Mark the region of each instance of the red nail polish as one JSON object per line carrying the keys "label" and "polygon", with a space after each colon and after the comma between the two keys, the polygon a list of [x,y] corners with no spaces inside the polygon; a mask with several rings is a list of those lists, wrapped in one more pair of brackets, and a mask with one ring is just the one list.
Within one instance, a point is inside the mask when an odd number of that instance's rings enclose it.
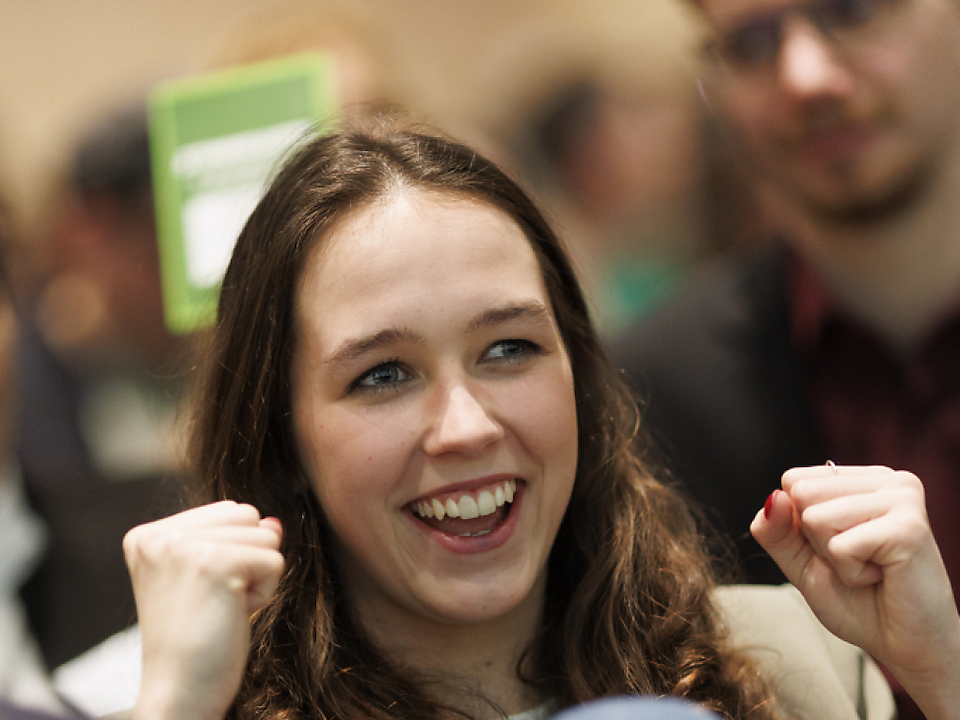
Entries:
{"label": "red nail polish", "polygon": [[779,489],[775,489],[768,497],[765,502],[763,512],[764,510],[764,518],[768,519],[772,510],[773,505],[775,496],[781,491]]}

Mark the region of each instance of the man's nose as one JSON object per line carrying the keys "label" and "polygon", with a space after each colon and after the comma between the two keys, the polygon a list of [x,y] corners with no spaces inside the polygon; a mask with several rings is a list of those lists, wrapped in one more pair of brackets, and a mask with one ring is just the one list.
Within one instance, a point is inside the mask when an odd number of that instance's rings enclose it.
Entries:
{"label": "man's nose", "polygon": [[784,22],[778,69],[780,87],[793,98],[800,100],[842,95],[849,91],[852,85],[850,73],[837,49],[825,34],[805,18],[791,17]]}
{"label": "man's nose", "polygon": [[425,439],[424,447],[427,453],[433,455],[452,453],[475,455],[492,443],[502,438],[504,433],[502,425],[498,422],[492,413],[465,383],[457,383],[443,389],[440,396],[436,415]]}

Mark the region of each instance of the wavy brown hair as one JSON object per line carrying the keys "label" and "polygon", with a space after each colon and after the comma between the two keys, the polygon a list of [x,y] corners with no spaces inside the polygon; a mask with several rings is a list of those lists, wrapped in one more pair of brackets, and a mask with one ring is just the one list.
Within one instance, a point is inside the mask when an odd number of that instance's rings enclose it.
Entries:
{"label": "wavy brown hair", "polygon": [[463,145],[422,130],[380,120],[352,126],[309,141],[285,165],[241,233],[223,283],[218,316],[197,396],[192,451],[203,486],[202,500],[233,499],[250,503],[283,522],[286,568],[273,601],[253,620],[253,643],[244,681],[229,718],[415,719],[448,717],[459,712],[431,700],[430,679],[396,665],[371,643],[344,603],[331,534],[296,451],[291,426],[291,357],[297,347],[296,293],[305,264],[338,217],[404,186],[469,196],[500,209],[516,221],[534,248],[574,373],[580,452],[573,496],[550,555],[543,628],[517,669],[521,677],[563,706],[614,694],[678,695],[699,701],[732,718],[773,718],[768,692],[751,664],[723,646],[710,596],[715,582],[692,516],[679,496],[647,472],[634,444],[637,421],[635,405],[603,354],[575,275],[555,233],[524,191],[494,164]]}

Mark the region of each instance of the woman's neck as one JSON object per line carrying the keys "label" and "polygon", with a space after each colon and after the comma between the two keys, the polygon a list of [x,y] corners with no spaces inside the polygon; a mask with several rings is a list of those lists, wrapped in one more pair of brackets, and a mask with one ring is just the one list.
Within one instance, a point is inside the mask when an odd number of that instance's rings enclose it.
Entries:
{"label": "woman's neck", "polygon": [[479,719],[499,717],[500,713],[514,714],[537,706],[545,700],[536,688],[520,680],[518,666],[536,636],[541,620],[543,591],[538,587],[512,614],[492,620],[474,624],[450,624],[427,619],[394,606],[390,608],[359,608],[361,623],[373,642],[398,665],[411,667],[429,679],[437,679],[426,689],[435,699]]}

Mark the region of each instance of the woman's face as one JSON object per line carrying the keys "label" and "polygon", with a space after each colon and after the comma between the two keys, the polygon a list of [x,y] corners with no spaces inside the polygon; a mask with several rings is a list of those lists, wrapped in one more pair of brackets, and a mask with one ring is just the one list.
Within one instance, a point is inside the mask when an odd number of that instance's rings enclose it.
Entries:
{"label": "woman's face", "polygon": [[348,597],[367,630],[385,632],[493,622],[514,617],[537,618],[542,606],[546,560],[573,488],[577,459],[577,429],[572,371],[531,245],[517,224],[500,209],[457,195],[406,189],[372,205],[361,207],[337,222],[307,264],[296,304],[300,329],[293,367],[293,408],[295,429],[302,459],[340,547],[342,575]]}

